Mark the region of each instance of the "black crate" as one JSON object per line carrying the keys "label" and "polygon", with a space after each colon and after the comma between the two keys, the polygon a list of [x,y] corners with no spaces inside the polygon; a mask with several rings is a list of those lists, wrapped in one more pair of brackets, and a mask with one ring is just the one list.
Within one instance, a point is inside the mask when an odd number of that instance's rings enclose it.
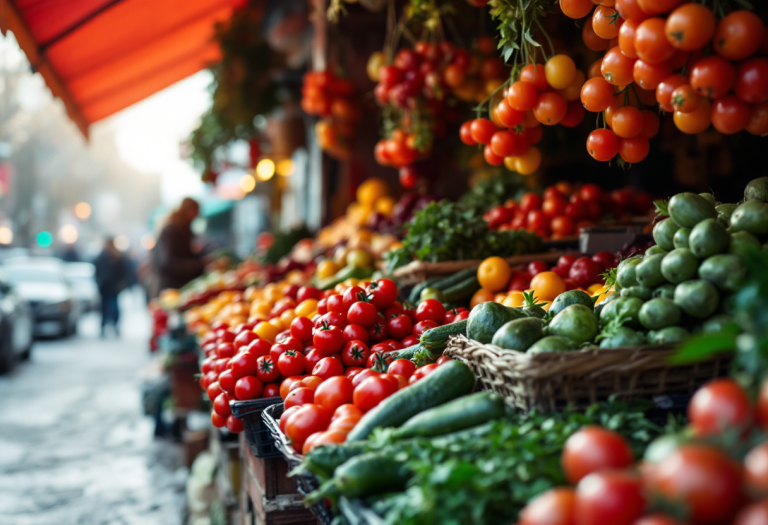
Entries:
{"label": "black crate", "polygon": [[255,456],[259,458],[272,458],[281,456],[281,452],[275,447],[274,440],[269,430],[265,425],[261,415],[266,408],[279,403],[283,400],[278,396],[274,397],[243,401],[231,401],[230,405],[233,415],[242,420],[244,425],[246,440]]}
{"label": "black crate", "polygon": [[[262,414],[262,419],[274,438],[275,445],[285,459],[291,469],[294,469],[302,463],[303,456],[295,451],[287,438],[281,431],[279,427],[279,419],[284,410],[284,405],[281,403],[272,406],[264,410]],[[320,485],[318,480],[313,474],[301,472],[295,475],[299,493],[305,496],[311,492],[318,489]],[[323,501],[309,508],[322,525],[330,525],[334,519],[333,514]]]}

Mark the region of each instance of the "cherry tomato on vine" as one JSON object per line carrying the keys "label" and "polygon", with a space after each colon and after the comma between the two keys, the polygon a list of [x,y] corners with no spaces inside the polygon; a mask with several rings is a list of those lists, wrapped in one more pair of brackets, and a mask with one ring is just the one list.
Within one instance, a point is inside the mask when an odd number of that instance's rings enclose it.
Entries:
{"label": "cherry tomato on vine", "polygon": [[474,121],[466,121],[461,125],[460,130],[460,138],[463,143],[470,146],[473,146],[477,144],[477,141],[472,137],[471,126]]}
{"label": "cherry tomato on vine", "polygon": [[546,75],[544,67],[542,64],[528,64],[521,69],[520,76],[520,81],[530,83],[540,92],[546,90],[549,86],[546,79]]}
{"label": "cherry tomato on vine", "polygon": [[735,66],[729,61],[719,56],[709,56],[698,61],[694,64],[691,70],[690,81],[691,86],[695,89],[702,95],[713,99],[719,98],[727,93],[735,83],[736,73]]}
{"label": "cherry tomato on vine", "polygon": [[627,58],[638,58],[635,48],[635,36],[636,30],[641,21],[634,19],[628,19],[621,26],[618,37],[618,44],[621,51]]}
{"label": "cherry tomato on vine", "polygon": [[537,121],[545,125],[557,125],[563,118],[567,111],[567,102],[559,93],[549,92],[545,92],[540,94],[533,109],[534,115]]}
{"label": "cherry tomato on vine", "polygon": [[768,134],[768,101],[752,106],[751,111],[751,115],[749,123],[747,125],[746,130],[751,134],[761,136]]}
{"label": "cherry tomato on vine", "polygon": [[697,109],[701,103],[701,97],[697,91],[689,84],[682,84],[673,90],[670,99],[670,104],[674,111],[678,111],[682,113],[689,113]]}
{"label": "cherry tomato on vine", "polygon": [[535,85],[529,82],[517,81],[510,86],[507,92],[506,101],[512,109],[523,112],[533,108],[538,97],[538,91]]}
{"label": "cherry tomato on vine", "polygon": [[650,64],[642,60],[637,60],[634,65],[633,70],[633,77],[636,84],[646,91],[654,90],[667,78],[671,75],[674,69],[669,60],[656,64]]}
{"label": "cherry tomato on vine", "polygon": [[601,51],[606,50],[609,46],[609,41],[602,38],[596,34],[592,26],[592,18],[588,18],[584,21],[584,25],[582,29],[582,40],[587,48],[593,51]]}
{"label": "cherry tomato on vine", "polygon": [[560,8],[567,17],[574,19],[581,19],[588,15],[593,10],[594,4],[589,0],[559,0]]}
{"label": "cherry tomato on vine", "polygon": [[490,165],[494,166],[498,166],[503,163],[504,157],[499,156],[494,153],[490,145],[486,145],[483,151],[483,156],[486,162]]}
{"label": "cherry tomato on vine", "polygon": [[711,40],[715,30],[716,22],[714,14],[710,8],[700,4],[689,3],[678,7],[668,15],[665,25],[666,36],[671,45],[677,49],[688,51],[694,51],[703,47]]}
{"label": "cherry tomato on vine", "polygon": [[565,89],[573,80],[577,71],[575,63],[569,56],[563,54],[559,54],[550,58],[546,63],[544,67],[546,80],[550,87],[558,90]]}
{"label": "cherry tomato on vine", "polygon": [[643,116],[641,111],[637,108],[633,106],[624,106],[614,111],[612,118],[612,130],[619,138],[631,138],[639,135],[643,127]]}
{"label": "cherry tomato on vine", "polygon": [[601,38],[607,40],[611,40],[619,36],[620,26],[623,21],[615,10],[611,7],[602,5],[598,5],[593,14],[592,19],[592,26],[595,33]]}
{"label": "cherry tomato on vine", "polygon": [[667,13],[671,11],[684,1],[682,0],[636,0],[637,6],[648,15],[655,15]]}
{"label": "cherry tomato on vine", "polygon": [[734,134],[746,128],[750,121],[751,117],[751,109],[748,104],[735,95],[730,94],[713,101],[711,118],[713,127],[723,134],[728,135]]}
{"label": "cherry tomato on vine", "polygon": [[638,58],[650,64],[658,64],[671,58],[675,51],[675,49],[667,39],[665,31],[665,19],[660,17],[651,17],[641,22],[638,26],[635,33],[635,48]]}
{"label": "cherry tomato on vine", "polygon": [[671,104],[671,99],[672,93],[677,87],[688,83],[688,78],[684,78],[680,73],[674,73],[662,81],[656,88],[656,100],[662,109],[669,112],[674,111],[674,110]]}
{"label": "cherry tomato on vine", "polygon": [[744,10],[736,10],[724,17],[718,24],[712,41],[715,52],[726,59],[733,61],[743,60],[755,54],[763,42],[765,30],[762,20],[754,13]]}
{"label": "cherry tomato on vine", "polygon": [[581,90],[581,102],[588,111],[595,112],[600,112],[605,110],[613,102],[614,96],[614,86],[602,77],[595,77],[587,80],[584,84]]}
{"label": "cherry tomato on vine", "polygon": [[496,109],[498,117],[501,123],[508,128],[512,128],[521,124],[525,117],[525,112],[515,109],[505,100],[501,100],[497,106]]}
{"label": "cherry tomato on vine", "polygon": [[503,157],[520,155],[526,151],[529,146],[527,136],[523,133],[519,133],[512,131],[497,131],[493,136],[491,140],[490,147],[494,154]]}
{"label": "cherry tomato on vine", "polygon": [[631,164],[640,162],[646,158],[650,150],[650,144],[647,137],[641,135],[630,138],[624,138],[620,140],[619,149],[619,155],[624,161]]}
{"label": "cherry tomato on vine", "polygon": [[737,96],[742,100],[750,104],[758,104],[768,100],[768,58],[764,57],[753,57],[740,64],[737,71],[735,84],[733,89]]}
{"label": "cherry tomato on vine", "polygon": [[620,15],[626,20],[632,19],[641,21],[650,16],[650,15],[641,9],[638,4],[638,0],[616,0],[615,8]]}
{"label": "cherry tomato on vine", "polygon": [[635,59],[628,58],[622,54],[619,47],[615,46],[608,51],[601,62],[601,75],[611,84],[619,86],[626,86],[630,84],[634,81],[633,74],[633,70]]}
{"label": "cherry tomato on vine", "polygon": [[490,120],[483,118],[479,118],[472,121],[470,125],[470,129],[471,137],[476,143],[485,145],[489,144],[491,139],[497,128]]}
{"label": "cherry tomato on vine", "polygon": [[590,133],[587,139],[587,150],[592,157],[599,161],[608,161],[615,157],[619,149],[619,139],[613,131],[609,129],[597,129]]}
{"label": "cherry tomato on vine", "polygon": [[697,134],[706,130],[711,123],[711,104],[708,99],[702,99],[698,108],[690,113],[675,112],[673,118],[675,124],[679,130],[687,134]]}

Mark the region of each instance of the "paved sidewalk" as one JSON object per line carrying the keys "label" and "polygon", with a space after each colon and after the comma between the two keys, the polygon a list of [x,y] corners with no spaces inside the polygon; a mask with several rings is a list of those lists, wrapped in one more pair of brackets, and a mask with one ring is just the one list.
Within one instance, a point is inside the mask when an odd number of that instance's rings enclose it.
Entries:
{"label": "paved sidewalk", "polygon": [[142,414],[139,384],[141,371],[149,360],[147,346],[149,320],[137,296],[123,297],[122,339],[98,339],[98,320],[93,313],[82,320],[78,335],[69,339],[36,342],[30,362],[22,365],[10,376],[0,376],[0,525],[99,525],[103,524],[172,525],[181,523],[186,471],[178,469],[180,454],[178,447],[167,442],[153,439],[153,421]]}

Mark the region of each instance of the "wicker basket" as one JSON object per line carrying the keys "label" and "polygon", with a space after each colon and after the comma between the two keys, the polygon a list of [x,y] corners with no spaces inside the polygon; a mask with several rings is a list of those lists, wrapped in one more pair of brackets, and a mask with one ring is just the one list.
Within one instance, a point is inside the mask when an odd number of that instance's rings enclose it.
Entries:
{"label": "wicker basket", "polygon": [[[392,274],[393,278],[402,286],[420,283],[432,277],[445,276],[450,275],[464,269],[474,266],[477,266],[483,261],[479,260],[466,260],[462,261],[452,261],[437,263],[418,261],[414,261],[395,270]],[[531,254],[506,258],[506,260],[510,265],[527,264],[534,261],[553,262],[565,254],[577,254],[580,252],[552,251],[538,254]]]}
{"label": "wicker basket", "polygon": [[[297,453],[289,442],[288,438],[283,434],[279,427],[279,419],[284,409],[283,403],[279,403],[266,408],[261,415],[264,423],[272,436],[275,446],[283,456],[291,469],[294,469],[302,463],[303,456]],[[319,483],[316,477],[308,473],[295,475],[297,482],[299,493],[305,496],[311,492],[319,488]],[[323,501],[309,508],[322,525],[330,525],[334,518],[333,514]]]}
{"label": "wicker basket", "polygon": [[466,362],[477,376],[481,388],[502,394],[516,407],[526,410],[535,409],[545,411],[561,410],[570,405],[580,409],[613,396],[625,399],[683,393],[690,394],[703,383],[727,373],[731,357],[727,355],[716,356],[706,361],[690,365],[670,366],[666,359],[676,351],[674,345],[665,345],[610,349],[591,348],[572,352],[551,352],[532,355],[512,350],[505,350],[493,345],[485,345],[460,335],[451,338],[444,354]]}

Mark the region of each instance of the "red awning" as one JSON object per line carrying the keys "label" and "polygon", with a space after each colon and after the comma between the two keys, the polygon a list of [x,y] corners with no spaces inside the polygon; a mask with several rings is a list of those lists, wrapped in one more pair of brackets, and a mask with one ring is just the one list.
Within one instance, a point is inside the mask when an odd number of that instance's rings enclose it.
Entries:
{"label": "red awning", "polygon": [[244,5],[248,0],[0,0],[0,28],[3,32],[12,31],[34,69],[40,72],[54,95],[62,99],[70,117],[86,136],[89,125],[141,100],[202,69],[220,57],[218,46],[212,41],[215,23],[230,18],[233,9]]}

